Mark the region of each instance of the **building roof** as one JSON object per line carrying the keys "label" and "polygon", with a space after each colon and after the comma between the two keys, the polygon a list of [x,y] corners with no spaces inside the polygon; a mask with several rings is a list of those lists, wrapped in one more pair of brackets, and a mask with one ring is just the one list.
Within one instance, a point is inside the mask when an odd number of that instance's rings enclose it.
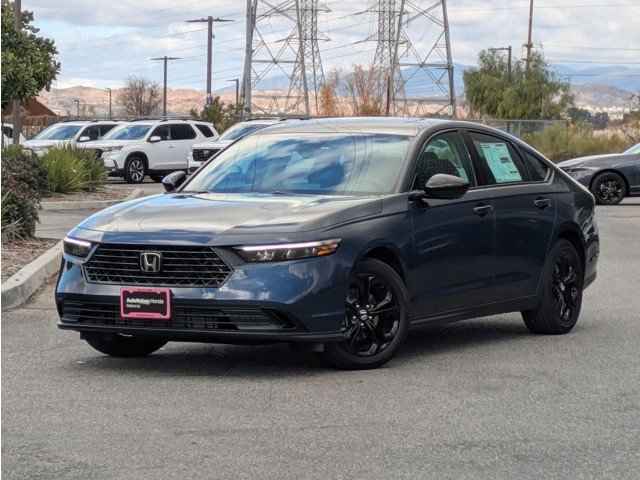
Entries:
{"label": "building roof", "polygon": [[[49,108],[34,97],[32,97],[22,104],[22,108],[25,117],[56,117],[57,115]],[[1,113],[5,116],[12,115],[12,101],[7,106]]]}

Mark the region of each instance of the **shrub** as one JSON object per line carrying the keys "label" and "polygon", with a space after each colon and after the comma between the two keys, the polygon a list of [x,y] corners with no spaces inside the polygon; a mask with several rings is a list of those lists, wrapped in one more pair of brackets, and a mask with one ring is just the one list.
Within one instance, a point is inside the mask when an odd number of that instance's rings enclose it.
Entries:
{"label": "shrub", "polygon": [[19,146],[10,146],[2,150],[2,167],[1,175],[2,197],[1,219],[2,227],[2,240],[32,237],[35,231],[35,227],[38,220],[38,211],[41,195],[47,186],[46,172],[42,167],[36,156],[24,150]]}
{"label": "shrub", "polygon": [[96,158],[93,151],[70,146],[65,146],[50,149],[42,158],[42,162],[47,172],[48,191],[52,193],[69,193],[83,190],[88,191],[95,190],[104,184],[107,174],[102,161]]}
{"label": "shrub", "polygon": [[568,127],[563,125],[554,125],[542,131],[524,136],[524,140],[556,163],[561,161],[582,156],[621,152],[629,147],[629,140],[617,135],[595,134],[592,128],[582,125],[572,125]]}

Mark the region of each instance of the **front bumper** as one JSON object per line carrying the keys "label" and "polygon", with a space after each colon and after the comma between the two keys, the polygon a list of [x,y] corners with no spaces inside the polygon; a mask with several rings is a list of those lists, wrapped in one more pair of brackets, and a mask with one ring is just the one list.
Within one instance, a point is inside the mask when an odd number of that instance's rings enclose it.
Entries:
{"label": "front bumper", "polygon": [[60,329],[77,331],[161,336],[169,340],[213,342],[217,343],[320,342],[340,341],[345,339],[344,302],[348,273],[338,255],[294,261],[254,264],[237,260],[233,267],[233,272],[219,288],[171,287],[173,314],[171,320],[152,320],[122,319],[120,315],[120,290],[124,285],[101,284],[89,282],[81,265],[64,260],[57,285],[55,297],[60,319],[58,325]]}

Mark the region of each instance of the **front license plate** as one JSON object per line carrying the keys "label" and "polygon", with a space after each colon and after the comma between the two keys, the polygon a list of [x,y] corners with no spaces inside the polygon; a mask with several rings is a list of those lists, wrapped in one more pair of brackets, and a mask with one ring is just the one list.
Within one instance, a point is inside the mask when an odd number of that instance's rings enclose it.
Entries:
{"label": "front license plate", "polygon": [[120,294],[120,309],[121,317],[125,319],[129,318],[134,319],[148,319],[167,320],[171,318],[171,291],[167,288],[150,288],[141,287],[137,288],[122,288]]}

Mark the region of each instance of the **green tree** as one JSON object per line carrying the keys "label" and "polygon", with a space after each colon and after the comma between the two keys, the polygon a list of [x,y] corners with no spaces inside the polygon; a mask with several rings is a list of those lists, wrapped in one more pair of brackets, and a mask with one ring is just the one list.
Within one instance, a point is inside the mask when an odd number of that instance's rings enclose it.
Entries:
{"label": "green tree", "polygon": [[546,62],[542,54],[533,53],[528,72],[523,61],[516,61],[511,67],[512,73],[509,77],[507,60],[496,52],[482,51],[479,56],[479,68],[464,72],[465,95],[472,114],[487,117],[505,119],[559,119],[573,102],[569,90],[569,84],[559,80]]}
{"label": "green tree", "polygon": [[60,63],[56,61],[55,57],[57,50],[53,41],[37,35],[39,30],[32,25],[33,17],[32,12],[22,11],[21,20],[22,27],[20,31],[16,30],[13,3],[3,0],[1,6],[1,36],[2,42],[1,71],[1,83],[2,89],[1,100],[3,109],[12,100],[24,101],[37,95],[41,90],[50,88],[51,83],[56,77],[60,68]]}
{"label": "green tree", "polygon": [[219,96],[213,98],[211,105],[207,105],[199,112],[195,109],[191,110],[190,114],[193,118],[213,123],[217,131],[221,133],[237,122],[241,111],[241,106],[230,103],[224,103]]}

